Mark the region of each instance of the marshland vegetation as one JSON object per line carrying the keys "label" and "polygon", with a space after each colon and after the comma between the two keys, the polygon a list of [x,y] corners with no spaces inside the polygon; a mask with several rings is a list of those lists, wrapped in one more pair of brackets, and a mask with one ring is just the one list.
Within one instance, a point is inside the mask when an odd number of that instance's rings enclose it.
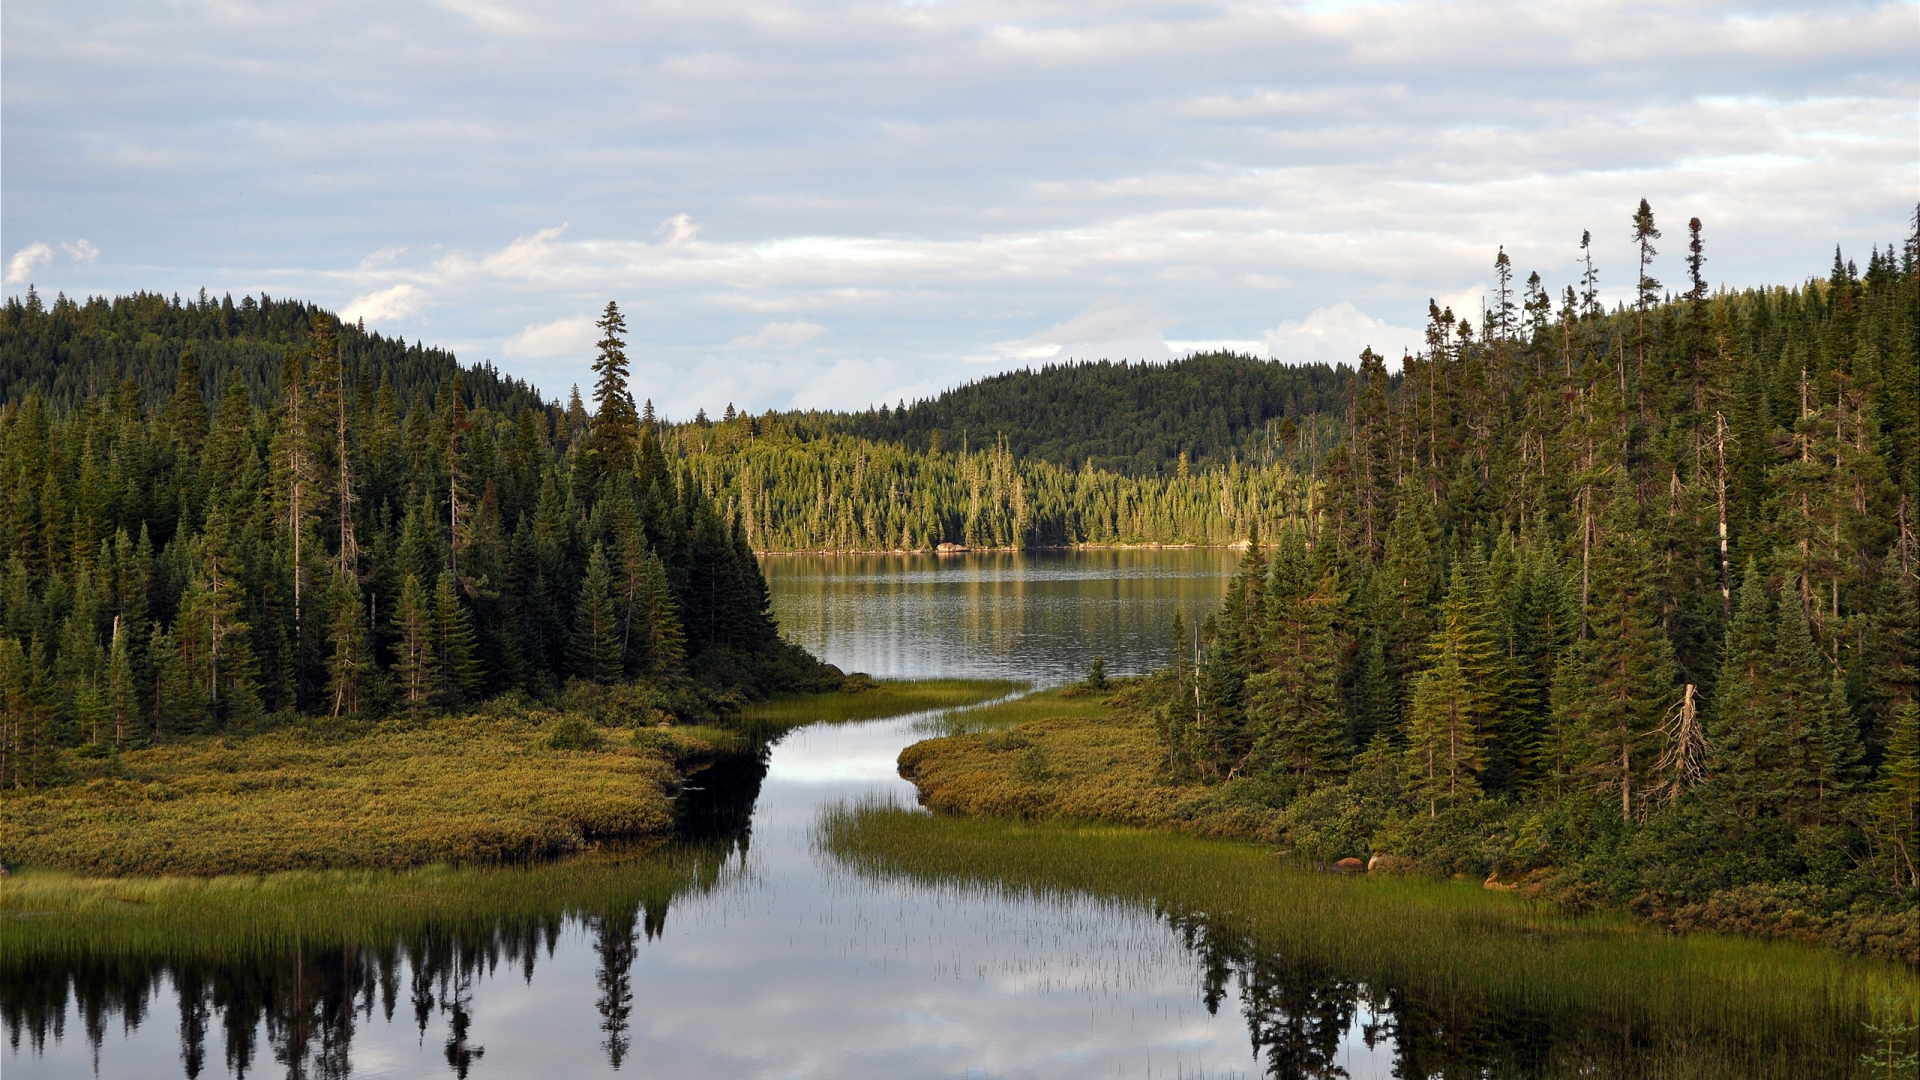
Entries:
{"label": "marshland vegetation", "polygon": [[1578,915],[1468,882],[1377,875],[1339,876],[1292,869],[1268,847],[1122,827],[931,816],[885,807],[845,807],[823,819],[822,844],[863,872],[962,895],[981,889],[1024,895],[1079,893],[1151,905],[1185,933],[1219,979],[1237,981],[1251,1034],[1276,1075],[1312,1075],[1338,1063],[1341,1045],[1367,1011],[1369,1030],[1398,1041],[1397,1060],[1408,1075],[1853,1077],[1870,1039],[1864,1024],[1890,996],[1908,1016],[1920,986],[1912,969],[1793,944],[1718,935],[1670,935],[1613,914]]}

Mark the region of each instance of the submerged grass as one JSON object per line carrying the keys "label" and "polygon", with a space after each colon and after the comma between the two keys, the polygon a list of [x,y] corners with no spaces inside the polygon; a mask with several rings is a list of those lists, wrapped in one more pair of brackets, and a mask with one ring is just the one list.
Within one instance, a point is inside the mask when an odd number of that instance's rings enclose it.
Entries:
{"label": "submerged grass", "polygon": [[1024,688],[1026,684],[1009,680],[931,679],[927,680],[887,680],[866,684],[859,690],[781,696],[746,708],[739,716],[742,723],[754,729],[778,731],[814,723],[839,723],[871,720],[926,711],[967,706],[1001,697]]}
{"label": "submerged grass", "polygon": [[1652,1075],[1851,1075],[1869,1006],[1888,997],[1920,1002],[1920,980],[1906,968],[1795,944],[1713,935],[1672,935],[1618,915],[1576,917],[1471,883],[1401,877],[1337,876],[1290,868],[1262,846],[1111,826],[1035,825],[999,820],[964,820],[871,806],[828,814],[822,836],[829,849],[864,872],[922,883],[1032,893],[1081,892],[1116,900],[1148,902],[1167,912],[1197,912],[1241,926],[1264,950],[1325,965],[1366,984],[1446,1002],[1481,1002],[1496,1009],[1580,1015],[1624,1031],[1628,1043],[1652,1039],[1672,1055]]}
{"label": "submerged grass", "polygon": [[449,718],[418,725],[388,722],[346,735],[293,728],[244,738],[200,738],[128,753],[90,778],[44,791],[0,794],[0,863],[102,875],[213,874],[335,868],[398,868],[438,862],[502,863],[561,854],[604,839],[665,835],[672,827],[672,792],[681,769],[711,755],[722,733],[650,728],[638,740],[628,731],[583,728],[590,749],[553,749],[565,724],[534,713]]}
{"label": "submerged grass", "polygon": [[558,862],[507,868],[428,866],[399,871],[342,870],[206,877],[98,878],[44,870],[15,872],[0,890],[0,951],[10,968],[42,958],[68,963],[87,957],[139,957],[221,962],[277,955],[296,944],[303,947],[381,946],[408,934],[490,934],[501,926],[611,909],[642,902],[659,905],[692,886],[710,884],[718,872],[719,860],[655,845],[618,854],[596,853]]}

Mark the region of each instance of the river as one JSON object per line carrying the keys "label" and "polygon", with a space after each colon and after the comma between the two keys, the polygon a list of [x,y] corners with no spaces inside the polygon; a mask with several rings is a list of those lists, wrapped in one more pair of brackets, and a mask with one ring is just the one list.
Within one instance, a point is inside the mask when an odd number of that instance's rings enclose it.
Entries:
{"label": "river", "polygon": [[[728,758],[682,796],[682,838],[669,853],[580,869],[603,875],[595,889],[567,885],[555,899],[412,928],[395,945],[280,943],[210,959],[191,950],[130,957],[77,948],[64,964],[0,965],[6,1078],[667,1076],[797,1078],[1003,1077],[1094,1078],[1513,1076],[1851,1076],[1860,1045],[1817,1032],[1751,1025],[1718,1045],[1681,1021],[1656,1030],[1578,1004],[1555,1006],[1532,984],[1498,1000],[1460,991],[1410,992],[1344,971],[1340,948],[1287,956],[1200,912],[1176,913],[1074,893],[1039,893],[862,874],[824,849],[820,822],[834,809],[880,805],[913,809],[915,791],[895,774],[899,750],[926,735],[931,715],[794,728],[758,756]],[[973,677],[1056,684],[1078,677],[1097,656],[1117,675],[1162,665],[1174,612],[1196,625],[1219,600],[1238,553],[1171,549],[950,556],[777,557],[764,562],[776,613],[788,635],[834,664],[881,678]],[[1841,972],[1851,961],[1730,941],[1714,948],[1763,1017],[1783,963]],[[1646,952],[1636,929],[1620,957],[1606,961],[1603,930],[1596,964],[1696,964],[1685,949]],[[473,875],[520,891],[530,873],[507,870]]]}
{"label": "river", "polygon": [[[376,1004],[375,978],[349,982],[337,1007],[358,1014],[325,1038],[295,1039],[269,1007],[249,1026],[242,1010],[195,997],[183,1008],[175,973],[161,973],[110,994],[78,992],[50,1024],[8,1016],[7,1078],[346,1075],[361,1077],[671,1075],[693,1077],[893,1077],[920,1076],[1177,1077],[1259,1075],[1234,986],[1207,1007],[1206,965],[1180,929],[1146,909],[1090,899],[1033,899],[865,880],[816,848],[815,824],[822,809],[867,799],[911,805],[914,791],[894,771],[898,751],[924,735],[909,718],[796,729],[771,747],[745,835],[732,845],[713,887],[683,895],[623,930],[578,918],[522,963],[480,962],[398,973],[400,1008]],[[765,564],[776,613],[788,635],[840,667],[881,678],[1006,677],[1050,685],[1077,676],[1096,655],[1117,675],[1159,665],[1174,610],[1195,621],[1217,601],[1236,557],[1231,551],[1170,549],[1029,555],[778,557]],[[1388,1049],[1368,1050],[1358,1022],[1340,1060],[1353,1076],[1387,1076]],[[609,1006],[609,982],[632,996]]]}

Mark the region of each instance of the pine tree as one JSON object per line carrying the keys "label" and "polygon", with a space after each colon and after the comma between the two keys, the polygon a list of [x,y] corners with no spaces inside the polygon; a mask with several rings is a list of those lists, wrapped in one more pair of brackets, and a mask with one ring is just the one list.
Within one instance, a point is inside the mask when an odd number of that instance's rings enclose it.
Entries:
{"label": "pine tree", "polygon": [[130,647],[131,631],[122,626],[120,619],[116,618],[110,649],[106,681],[106,703],[112,727],[114,748],[122,748],[135,745],[140,706]]}
{"label": "pine tree", "polygon": [[683,674],[685,658],[685,638],[663,564],[657,555],[649,551],[645,556],[638,614],[631,638],[636,669],[642,674],[657,681],[671,681]]}
{"label": "pine tree", "polygon": [[1904,888],[1920,887],[1920,703],[1909,702],[1895,714],[1884,761],[1875,785],[1872,818],[1875,834],[1882,853],[1882,861],[1895,885]]}
{"label": "pine tree", "polygon": [[437,576],[431,612],[431,624],[435,677],[433,695],[441,704],[456,705],[468,701],[480,685],[481,675],[476,656],[474,637],[469,616],[457,593],[451,570],[444,570]]}
{"label": "pine tree", "polygon": [[603,544],[596,544],[591,552],[576,607],[571,652],[574,671],[582,677],[597,683],[609,684],[619,680],[623,667],[621,653],[622,633],[612,590],[611,575]]}
{"label": "pine tree", "polygon": [[362,595],[355,579],[349,576],[336,575],[329,589],[328,602],[331,613],[329,632],[328,680],[327,691],[332,717],[359,715],[373,669],[373,663],[368,644]]}
{"label": "pine tree", "polygon": [[[1342,760],[1344,724],[1339,697],[1339,646],[1333,625],[1344,596],[1333,573],[1308,591],[1300,580],[1276,581],[1269,616],[1261,642],[1265,655],[1259,671],[1248,679],[1247,720],[1251,745],[1250,767],[1255,771],[1278,770],[1306,782],[1338,773]],[[1292,536],[1281,547],[1284,554],[1299,543]],[[1304,548],[1299,548],[1292,562],[1304,561]]]}
{"label": "pine tree", "polygon": [[1661,748],[1657,741],[1676,690],[1672,648],[1658,621],[1659,597],[1651,577],[1651,560],[1644,538],[1636,531],[1632,491],[1623,481],[1616,485],[1595,553],[1587,638],[1574,647],[1575,666],[1568,674],[1579,682],[1567,700],[1579,703],[1579,714],[1569,716],[1568,730],[1579,745],[1572,764],[1595,790],[1615,792],[1623,819],[1630,821],[1650,810],[1651,776]]}
{"label": "pine tree", "polygon": [[639,440],[639,424],[629,386],[629,365],[624,350],[625,322],[616,304],[610,300],[601,318],[596,324],[603,334],[597,345],[598,355],[592,366],[597,378],[594,390],[595,412],[590,424],[588,450],[591,475],[594,482],[614,472],[630,469]]}
{"label": "pine tree", "polygon": [[1787,755],[1770,688],[1776,649],[1772,599],[1754,562],[1749,560],[1737,594],[1734,618],[1726,634],[1715,701],[1711,707],[1708,734],[1708,774],[1712,786],[1744,816],[1757,817],[1776,810],[1769,777]]}
{"label": "pine tree", "polygon": [[416,575],[409,571],[404,577],[400,598],[392,617],[393,621],[395,662],[393,668],[400,704],[410,718],[418,719],[427,707],[439,680],[431,614],[426,596]]}
{"label": "pine tree", "polygon": [[1476,776],[1483,764],[1482,726],[1494,705],[1487,688],[1494,665],[1494,653],[1461,568],[1454,569],[1438,627],[1428,641],[1425,669],[1414,679],[1409,703],[1406,752],[1411,790],[1432,816],[1441,805],[1454,806],[1476,797],[1481,790]]}

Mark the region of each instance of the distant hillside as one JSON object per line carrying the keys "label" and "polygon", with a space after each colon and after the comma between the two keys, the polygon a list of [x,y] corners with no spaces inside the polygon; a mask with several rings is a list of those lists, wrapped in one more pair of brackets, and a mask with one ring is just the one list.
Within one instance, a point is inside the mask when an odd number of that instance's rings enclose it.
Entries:
{"label": "distant hillside", "polygon": [[1171,475],[1184,451],[1192,467],[1225,464],[1231,455],[1248,462],[1300,457],[1315,461],[1337,438],[1353,371],[1345,365],[1290,366],[1221,352],[1163,364],[1112,362],[1054,365],[993,376],[904,407],[851,414],[814,414],[850,435],[902,444],[910,450],[992,445],[1002,438],[1016,458],[1037,458],[1073,469],[1084,465],[1139,476]]}
{"label": "distant hillside", "polygon": [[[200,367],[202,396],[210,403],[231,378],[248,385],[257,404],[277,400],[288,346],[306,346],[312,303],[266,297],[212,298],[205,293],[188,300],[151,293],[77,302],[61,296],[48,306],[31,289],[24,299],[9,299],[0,320],[0,403],[19,400],[36,388],[46,403],[59,412],[97,392],[103,396],[131,378],[151,403],[174,393],[182,349],[190,345]],[[341,358],[350,384],[375,389],[383,378],[390,379],[402,411],[419,398],[434,400],[442,384],[460,370],[471,405],[513,410],[541,403],[536,389],[485,364],[462,369],[451,352],[369,333],[351,322],[340,325]]]}

